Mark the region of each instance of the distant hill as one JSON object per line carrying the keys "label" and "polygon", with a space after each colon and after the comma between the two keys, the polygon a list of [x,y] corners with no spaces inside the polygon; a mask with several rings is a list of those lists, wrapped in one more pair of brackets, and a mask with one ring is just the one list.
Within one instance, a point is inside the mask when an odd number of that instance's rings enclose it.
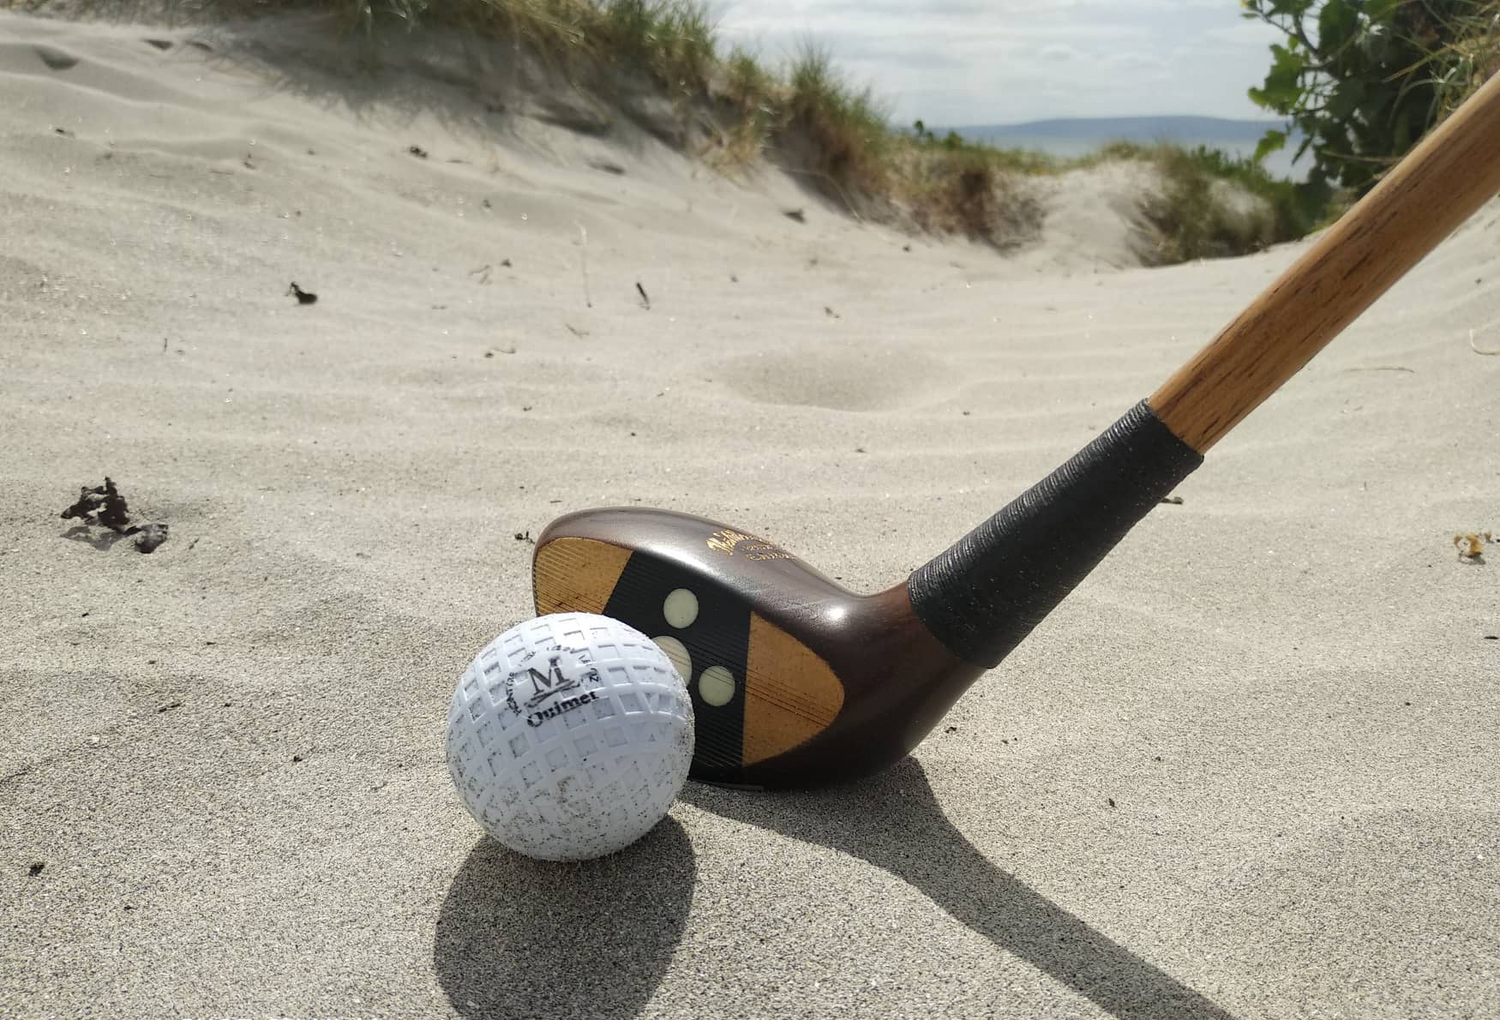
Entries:
{"label": "distant hill", "polygon": [[1195,144],[1207,140],[1254,145],[1267,130],[1281,126],[1278,121],[1242,120],[1195,116],[1144,116],[1140,117],[1053,119],[1014,124],[965,126],[952,129],[968,139],[1002,145],[1017,141],[1053,140],[1061,142],[1095,143],[1101,140],[1123,140],[1144,143],[1167,141],[1183,144]]}

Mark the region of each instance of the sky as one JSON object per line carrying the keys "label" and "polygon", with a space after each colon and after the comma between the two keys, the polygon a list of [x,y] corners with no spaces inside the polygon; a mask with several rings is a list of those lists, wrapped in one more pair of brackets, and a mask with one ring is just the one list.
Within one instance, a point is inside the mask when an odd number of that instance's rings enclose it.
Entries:
{"label": "sky", "polygon": [[1271,119],[1245,96],[1247,89],[1262,82],[1271,61],[1268,45],[1280,38],[1273,28],[1241,18],[1239,0],[722,0],[713,6],[723,44],[742,44],[773,64],[796,52],[803,39],[824,45],[852,84],[869,87],[886,103],[895,124],[923,118],[930,127],[1003,124],[1055,118],[1187,114],[1243,119]]}

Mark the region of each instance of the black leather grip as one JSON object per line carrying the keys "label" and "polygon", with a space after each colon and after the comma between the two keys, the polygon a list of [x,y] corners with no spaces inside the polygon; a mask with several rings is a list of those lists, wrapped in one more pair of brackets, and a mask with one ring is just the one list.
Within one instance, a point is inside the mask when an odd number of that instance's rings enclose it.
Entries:
{"label": "black leather grip", "polygon": [[992,667],[1014,648],[1162,498],[1202,463],[1203,456],[1182,442],[1157,417],[1143,400],[1067,462],[908,578],[909,595],[918,617],[953,654],[977,666]]}

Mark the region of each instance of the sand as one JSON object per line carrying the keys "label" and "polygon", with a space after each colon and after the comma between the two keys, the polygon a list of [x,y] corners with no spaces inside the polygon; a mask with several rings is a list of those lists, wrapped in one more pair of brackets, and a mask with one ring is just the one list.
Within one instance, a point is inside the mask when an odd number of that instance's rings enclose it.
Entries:
{"label": "sand", "polygon": [[[535,864],[489,843],[455,798],[443,760],[444,715],[457,675],[489,638],[532,614],[527,536],[574,508],[635,503],[692,511],[768,536],[861,592],[892,585],[1058,464],[1167,376],[1303,249],[1161,269],[1132,268],[1074,242],[1102,200],[1081,182],[1077,208],[1018,253],[907,236],[836,213],[775,171],[730,181],[628,123],[591,137],[553,123],[575,100],[510,92],[504,114],[485,109],[504,83],[417,63],[365,84],[321,54],[306,23],[270,23],[250,49],[196,29],[0,17],[0,619],[0,1017],[744,1017],[1489,1018],[1500,1014],[1500,566],[1460,562],[1452,535],[1500,525],[1500,361],[1472,349],[1500,347],[1500,208],[1488,205],[1229,437],[1006,662],[979,681],[913,756],[879,777],[834,791],[755,794],[690,785],[665,822],[623,854],[575,867]],[[167,522],[171,537],[151,556],[58,513],[107,474],[140,520]],[[303,307],[286,293],[293,280],[319,299]]]}

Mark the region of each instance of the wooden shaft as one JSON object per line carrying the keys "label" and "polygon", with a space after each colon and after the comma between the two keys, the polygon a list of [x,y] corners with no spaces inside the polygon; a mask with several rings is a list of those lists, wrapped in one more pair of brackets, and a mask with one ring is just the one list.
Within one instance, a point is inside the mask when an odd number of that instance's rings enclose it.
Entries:
{"label": "wooden shaft", "polygon": [[1500,189],[1500,77],[1498,73],[1433,131],[1224,330],[1171,377],[1148,400],[1160,420],[1187,445],[1202,454],[1304,366],[1322,348]]}

